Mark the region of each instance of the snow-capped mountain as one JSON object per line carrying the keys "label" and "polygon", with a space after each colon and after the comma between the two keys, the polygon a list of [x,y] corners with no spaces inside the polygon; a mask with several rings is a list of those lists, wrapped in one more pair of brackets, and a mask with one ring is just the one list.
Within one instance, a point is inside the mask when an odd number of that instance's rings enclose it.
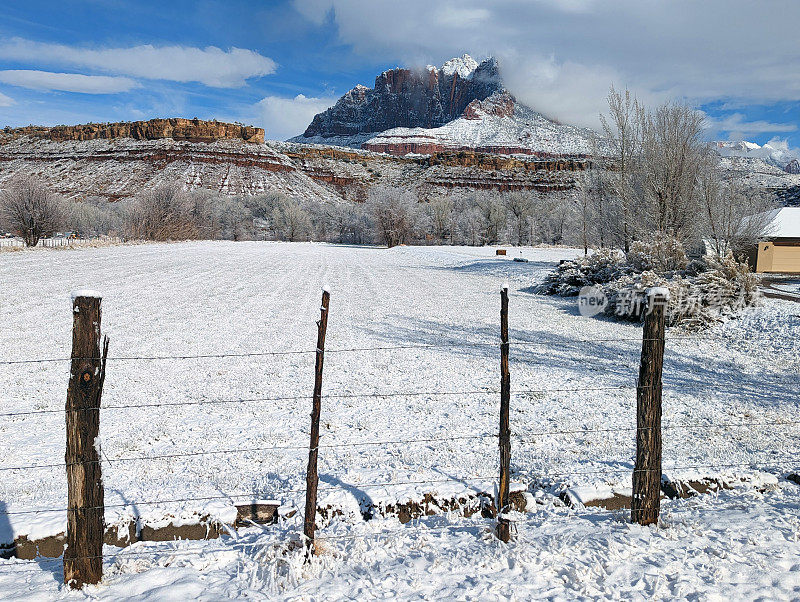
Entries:
{"label": "snow-capped mountain", "polygon": [[479,63],[467,55],[445,62],[441,68],[430,66],[424,69],[409,69],[399,68],[388,70],[376,77],[374,88],[358,85],[341,97],[333,107],[315,116],[312,122],[301,136],[293,138],[291,142],[344,145],[358,148],[366,140],[383,131],[398,127],[420,127],[431,128],[443,125],[459,117],[471,101],[484,99],[503,89],[496,60],[491,58]]}
{"label": "snow-capped mountain", "polygon": [[789,148],[785,141],[776,140],[762,145],[746,141],[718,141],[713,144],[722,157],[741,157],[759,160],[793,174],[800,173],[800,165],[798,165],[798,153]]}
{"label": "snow-capped mountain", "polygon": [[476,100],[470,103],[459,118],[437,128],[394,128],[381,133],[365,141],[362,145],[364,149],[392,154],[431,154],[436,152],[467,149],[481,152],[502,154],[553,155],[594,155],[596,135],[590,130],[556,123],[517,101],[512,95],[506,92],[498,92],[484,100]]}
{"label": "snow-capped mountain", "polygon": [[292,142],[350,146],[396,155],[417,154],[430,154],[443,151],[466,150],[500,154],[521,154],[547,156],[592,154],[594,131],[556,123],[519,102],[504,88],[496,59],[489,58],[479,63],[467,54],[447,61],[439,68],[431,65],[419,70],[395,69],[384,72],[376,78],[375,87],[357,86],[341,97],[335,106],[316,116],[303,135],[293,138]]}

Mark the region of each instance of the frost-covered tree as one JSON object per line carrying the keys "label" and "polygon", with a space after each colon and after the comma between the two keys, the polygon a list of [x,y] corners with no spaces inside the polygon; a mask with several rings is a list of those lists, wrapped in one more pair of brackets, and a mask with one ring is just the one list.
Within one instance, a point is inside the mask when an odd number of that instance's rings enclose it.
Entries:
{"label": "frost-covered tree", "polygon": [[133,238],[162,241],[171,240],[186,240],[200,238],[201,234],[192,197],[184,191],[181,185],[176,183],[161,185],[139,196],[134,202],[127,219],[127,228],[129,236]]}
{"label": "frost-covered tree", "polygon": [[641,189],[643,221],[647,230],[673,236],[685,243],[695,236],[700,206],[699,199],[699,177],[709,161],[709,146],[703,139],[704,119],[702,114],[683,104],[667,103],[649,112],[641,112],[640,121],[642,133],[642,143],[637,175]]}
{"label": "frost-covered tree", "polygon": [[410,242],[418,231],[420,223],[419,203],[412,192],[381,186],[371,188],[368,194],[365,206],[371,218],[374,230],[379,240],[390,248],[400,244],[404,244]]}
{"label": "frost-covered tree", "polygon": [[457,215],[456,224],[456,230],[459,243],[474,246],[482,245],[484,241],[483,215],[476,205],[472,204],[471,199],[460,199],[456,205],[456,211]]}
{"label": "frost-covered tree", "polygon": [[635,199],[632,180],[636,167],[636,161],[640,152],[642,120],[642,108],[637,99],[626,89],[623,94],[611,86],[608,97],[609,117],[601,115],[601,122],[605,138],[610,147],[610,153],[615,163],[615,171],[609,175],[609,192],[613,193],[609,199],[609,209],[613,206],[619,209],[620,219],[612,222],[622,246],[626,253],[634,234],[634,211]]}
{"label": "frost-covered tree", "polygon": [[0,219],[6,227],[19,234],[23,239],[26,246],[36,246],[41,237],[59,228],[63,218],[62,202],[43,183],[32,177],[25,176],[12,178],[0,192]]}
{"label": "frost-covered tree", "polygon": [[284,196],[280,196],[276,201],[272,211],[272,227],[274,232],[277,237],[283,240],[293,241],[308,240],[312,225],[310,217],[307,211],[301,207],[299,203],[294,199]]}
{"label": "frost-covered tree", "polygon": [[730,252],[737,258],[747,255],[764,236],[768,236],[772,218],[771,210],[776,207],[775,198],[760,190],[746,187],[742,184],[732,180],[725,181],[717,167],[710,167],[700,175],[701,235],[710,247],[710,251],[719,257],[723,257]]}
{"label": "frost-covered tree", "polygon": [[496,244],[505,236],[508,219],[507,209],[503,200],[497,193],[481,193],[473,196],[472,198],[481,215],[482,221],[482,238],[484,243],[491,244]]}
{"label": "frost-covered tree", "polygon": [[126,203],[120,201],[112,202],[102,197],[91,197],[84,200],[69,201],[62,203],[63,211],[63,217],[62,224],[64,229],[75,232],[82,238],[88,238],[105,235],[114,235],[122,231],[125,219]]}
{"label": "frost-covered tree", "polygon": [[427,203],[425,207],[432,234],[435,241],[441,243],[449,236],[452,244],[452,238],[455,227],[454,201],[451,197],[442,195],[431,198]]}
{"label": "frost-covered tree", "polygon": [[245,200],[239,197],[217,197],[213,202],[213,222],[216,227],[216,237],[234,241],[251,240],[254,236],[254,217]]}
{"label": "frost-covered tree", "polygon": [[504,195],[503,198],[507,212],[510,238],[510,242],[518,245],[522,245],[530,243],[530,233],[532,221],[537,208],[534,196],[529,192],[511,192]]}

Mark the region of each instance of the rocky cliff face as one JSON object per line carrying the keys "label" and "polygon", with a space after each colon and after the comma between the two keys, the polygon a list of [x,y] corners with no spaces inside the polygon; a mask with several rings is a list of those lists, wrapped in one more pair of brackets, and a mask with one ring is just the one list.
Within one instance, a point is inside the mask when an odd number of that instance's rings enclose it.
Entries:
{"label": "rocky cliff face", "polygon": [[315,116],[303,135],[293,138],[294,142],[332,143],[357,147],[366,139],[378,132],[397,127],[430,128],[441,126],[459,117],[471,102],[484,99],[503,89],[496,60],[491,58],[479,64],[467,55],[447,62],[440,68],[429,66],[424,70],[398,69],[387,70],[376,78],[374,89],[359,85],[348,92],[331,108]]}
{"label": "rocky cliff face", "polygon": [[204,189],[227,195],[257,195],[273,191],[301,199],[316,199],[322,201],[363,200],[371,187],[378,185],[411,190],[423,199],[448,189],[466,189],[565,191],[573,189],[581,179],[587,162],[514,158],[465,152],[410,158],[381,155],[365,151],[287,143],[244,144],[236,139],[197,143],[172,139],[136,140],[130,138],[56,141],[51,139],[21,136],[0,146],[0,190],[6,181],[24,175],[32,175],[44,181],[54,192],[71,199],[102,197],[115,201],[135,196],[162,183],[181,183],[187,190]]}
{"label": "rocky cliff face", "polygon": [[485,99],[471,101],[459,117],[442,126],[435,128],[396,128],[385,131],[363,142],[362,148],[373,151],[396,155],[417,154],[430,154],[463,150],[471,150],[481,153],[509,155],[533,155],[541,158],[552,157],[585,157],[598,151],[602,153],[605,147],[601,144],[595,144],[596,134],[590,130],[556,123],[522,104],[507,92],[498,92]]}
{"label": "rocky cliff face", "polygon": [[790,174],[800,174],[800,163],[797,159],[793,159],[784,167],[784,171]]}
{"label": "rocky cliff face", "polygon": [[0,132],[0,144],[21,137],[52,140],[56,142],[71,141],[85,141],[102,139],[109,140],[127,138],[138,140],[148,140],[169,139],[193,142],[212,142],[220,140],[241,140],[252,143],[264,143],[264,129],[215,121],[206,121],[195,119],[172,118],[143,121],[47,127],[31,126],[15,129],[7,128]]}

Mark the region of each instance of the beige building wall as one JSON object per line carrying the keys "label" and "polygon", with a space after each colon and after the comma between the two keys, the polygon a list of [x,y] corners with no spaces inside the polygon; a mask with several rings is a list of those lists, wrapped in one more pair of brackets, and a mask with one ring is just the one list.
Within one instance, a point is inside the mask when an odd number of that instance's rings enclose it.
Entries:
{"label": "beige building wall", "polygon": [[758,254],[757,258],[756,271],[762,273],[800,273],[800,243],[762,242],[758,246]]}

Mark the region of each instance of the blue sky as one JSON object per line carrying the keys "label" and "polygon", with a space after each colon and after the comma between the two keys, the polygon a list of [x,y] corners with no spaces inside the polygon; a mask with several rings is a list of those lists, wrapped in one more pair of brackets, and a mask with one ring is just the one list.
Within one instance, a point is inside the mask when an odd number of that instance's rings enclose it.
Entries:
{"label": "blue sky", "polygon": [[438,64],[465,51],[480,59],[491,54],[499,57],[509,89],[525,102],[562,121],[595,127],[609,85],[628,86],[648,104],[678,98],[707,112],[711,138],[743,138],[761,143],[776,138],[791,147],[800,147],[800,49],[795,28],[800,19],[800,3],[789,0],[640,1],[636,0],[404,0],[352,0],[220,1],[25,0],[0,3],[0,126],[129,120],[176,116],[238,120],[267,127],[267,137],[280,138],[301,132],[312,116],[359,82],[371,86],[380,70],[400,65]]}

